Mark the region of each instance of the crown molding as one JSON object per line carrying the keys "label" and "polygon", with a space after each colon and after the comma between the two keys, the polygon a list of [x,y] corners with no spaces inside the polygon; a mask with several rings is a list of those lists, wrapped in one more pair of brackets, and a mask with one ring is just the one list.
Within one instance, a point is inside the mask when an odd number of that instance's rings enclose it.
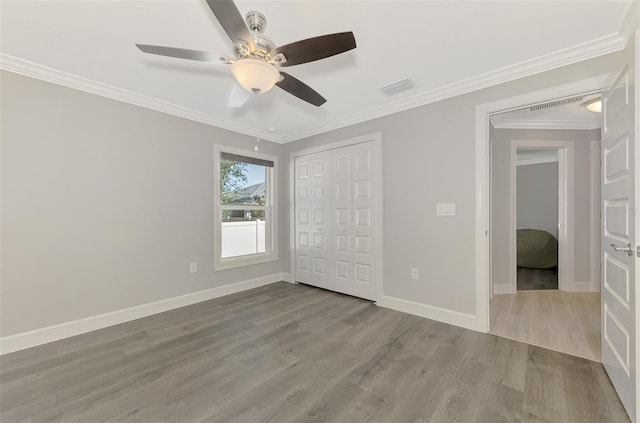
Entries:
{"label": "crown molding", "polygon": [[133,92],[68,73],[0,52],[0,69],[78,90],[149,109],[183,118],[216,127],[278,143],[282,143],[281,137],[267,131],[261,131],[247,125],[240,124],[231,120],[225,119]]}
{"label": "crown molding", "polygon": [[506,67],[464,80],[340,118],[326,122],[298,131],[294,131],[281,136],[249,126],[160,100],[71,74],[0,52],[0,68],[16,73],[153,110],[270,141],[282,144],[299,140],[311,136],[349,126],[418,107],[539,73],[624,49],[626,42],[625,38],[615,34]]}
{"label": "crown molding", "polygon": [[283,136],[283,143],[293,142],[311,136],[400,112],[475,91],[504,83],[607,54],[622,50],[626,45],[626,40],[618,34],[608,36],[512,65],[474,77],[451,84],[377,107],[365,110],[361,112],[302,130],[289,133]]}
{"label": "crown molding", "polygon": [[618,34],[626,40],[630,40],[634,33],[636,29],[640,28],[640,1],[632,0],[629,5],[624,17],[619,27]]}

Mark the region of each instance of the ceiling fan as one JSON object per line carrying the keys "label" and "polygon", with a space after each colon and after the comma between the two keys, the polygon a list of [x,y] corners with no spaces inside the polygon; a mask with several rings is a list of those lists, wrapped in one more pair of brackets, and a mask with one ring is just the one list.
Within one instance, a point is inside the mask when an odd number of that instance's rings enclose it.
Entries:
{"label": "ceiling fan", "polygon": [[135,44],[144,53],[205,62],[231,65],[231,70],[237,82],[231,92],[229,103],[229,107],[241,107],[252,94],[258,95],[267,92],[275,85],[300,99],[316,106],[321,106],[327,100],[309,86],[279,68],[311,62],[346,52],[356,47],[355,39],[352,32],[335,33],[306,39],[278,47],[268,38],[262,34],[266,26],[266,20],[263,14],[253,11],[246,14],[246,23],[232,0],[206,0],[209,7],[234,45],[234,57],[207,52],[180,48],[142,44]]}

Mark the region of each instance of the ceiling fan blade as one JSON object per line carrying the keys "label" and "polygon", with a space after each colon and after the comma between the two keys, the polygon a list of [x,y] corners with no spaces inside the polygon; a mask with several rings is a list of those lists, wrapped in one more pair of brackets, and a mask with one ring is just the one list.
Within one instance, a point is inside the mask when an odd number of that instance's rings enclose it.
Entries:
{"label": "ceiling fan blade", "polygon": [[212,12],[223,28],[226,33],[234,44],[238,44],[238,42],[243,42],[249,45],[250,51],[255,51],[255,44],[252,36],[242,16],[233,1],[229,0],[207,0],[207,3]]}
{"label": "ceiling fan blade", "polygon": [[243,106],[252,94],[243,88],[236,82],[230,94],[228,102],[228,106],[234,108],[238,108]]}
{"label": "ceiling fan blade", "polygon": [[157,55],[191,60],[215,63],[227,63],[231,58],[213,53],[201,51],[187,49],[153,45],[139,44],[135,44],[142,52]]}
{"label": "ceiling fan blade", "polygon": [[356,48],[356,44],[354,36],[352,32],[339,33],[324,35],[299,41],[275,48],[271,53],[273,58],[278,54],[283,54],[287,61],[279,65],[285,67],[314,61],[342,53],[350,50]]}
{"label": "ceiling fan blade", "polygon": [[307,85],[294,77],[282,71],[280,73],[283,78],[282,80],[276,83],[276,85],[285,91],[309,103],[319,107],[327,101],[324,97]]}

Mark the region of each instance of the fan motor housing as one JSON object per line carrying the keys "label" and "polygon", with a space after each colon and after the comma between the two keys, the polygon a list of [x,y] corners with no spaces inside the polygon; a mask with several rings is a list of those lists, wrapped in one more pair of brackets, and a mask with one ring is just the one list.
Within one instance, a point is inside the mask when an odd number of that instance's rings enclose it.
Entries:
{"label": "fan motor housing", "polygon": [[247,43],[242,42],[236,43],[234,52],[237,59],[244,59],[251,58],[263,60],[272,63],[280,63],[286,61],[284,57],[280,55],[273,57],[269,54],[276,46],[274,42],[263,34],[266,27],[266,17],[260,12],[252,11],[247,13],[245,19],[248,27],[253,35],[253,39],[256,49],[252,52]]}
{"label": "fan motor housing", "polygon": [[255,51],[251,52],[248,44],[243,42],[237,43],[235,47],[235,54],[238,59],[245,58],[261,58],[266,59],[270,52],[275,48],[275,44],[273,41],[261,34],[254,34],[255,36],[253,40],[256,47]]}

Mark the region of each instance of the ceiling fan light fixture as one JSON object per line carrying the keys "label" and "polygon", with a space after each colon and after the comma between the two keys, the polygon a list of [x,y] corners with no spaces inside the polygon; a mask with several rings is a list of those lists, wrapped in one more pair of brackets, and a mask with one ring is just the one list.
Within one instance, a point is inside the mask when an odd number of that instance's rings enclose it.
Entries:
{"label": "ceiling fan light fixture", "polygon": [[595,113],[599,113],[602,112],[602,101],[601,99],[597,99],[587,103],[585,107],[590,111]]}
{"label": "ceiling fan light fixture", "polygon": [[261,94],[267,92],[277,83],[280,78],[280,74],[276,68],[268,63],[257,59],[248,58],[239,60],[233,63],[231,70],[233,75],[241,86],[246,90],[255,94]]}

